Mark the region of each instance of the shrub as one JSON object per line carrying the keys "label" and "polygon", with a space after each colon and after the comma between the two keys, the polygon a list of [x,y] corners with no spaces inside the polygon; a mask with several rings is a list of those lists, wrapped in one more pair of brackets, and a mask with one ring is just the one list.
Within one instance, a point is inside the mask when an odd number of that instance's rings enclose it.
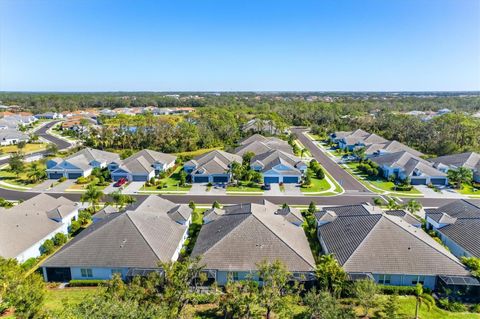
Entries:
{"label": "shrub", "polygon": [[325,174],[322,168],[321,167],[316,171],[316,175],[317,179],[323,180],[325,178]]}
{"label": "shrub", "polygon": [[467,306],[459,302],[450,301],[448,298],[443,298],[438,301],[439,307],[448,311],[455,312],[464,312],[468,310]]}
{"label": "shrub", "polygon": [[94,286],[98,286],[106,282],[104,281],[106,280],[98,280],[94,279],[86,280],[81,279],[83,280],[70,280],[69,285],[71,287],[83,287]]}
{"label": "shrub", "polygon": [[85,177],[79,177],[76,181],[77,184],[85,184],[89,183],[89,179]]}
{"label": "shrub", "polygon": [[216,294],[212,293],[195,293],[190,296],[194,303],[195,304],[212,304],[216,302],[217,296]]}
{"label": "shrub", "polygon": [[55,247],[54,242],[50,239],[48,239],[41,245],[40,250],[42,254],[48,254],[52,253]]}
{"label": "shrub", "polygon": [[[21,266],[24,270],[28,270],[32,268],[37,262],[37,258],[32,257],[32,258],[27,259],[24,263],[21,264]],[[1,313],[1,308],[0,310],[0,315]]]}
{"label": "shrub", "polygon": [[480,304],[477,304],[472,307],[472,312],[476,313],[480,313]]}
{"label": "shrub", "polygon": [[72,221],[71,225],[70,226],[69,233],[75,233],[80,229],[81,225],[79,221]]}
{"label": "shrub", "polygon": [[59,182],[63,182],[67,180],[67,178],[63,176],[59,178],[58,181]]}
{"label": "shrub", "polygon": [[383,285],[379,285],[379,289],[383,294],[388,295],[396,294],[401,295],[415,295],[416,291],[416,287],[412,286],[397,286]]}
{"label": "shrub", "polygon": [[67,236],[65,234],[61,233],[57,233],[53,238],[53,242],[55,246],[59,246],[65,244],[67,241]]}
{"label": "shrub", "polygon": [[413,187],[412,185],[396,185],[395,187],[397,191],[411,191]]}

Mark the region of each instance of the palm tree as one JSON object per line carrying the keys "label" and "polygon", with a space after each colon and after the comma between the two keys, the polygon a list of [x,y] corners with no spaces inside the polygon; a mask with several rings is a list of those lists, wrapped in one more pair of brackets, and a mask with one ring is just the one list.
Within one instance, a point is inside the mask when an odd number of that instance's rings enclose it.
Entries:
{"label": "palm tree", "polygon": [[428,294],[424,293],[423,287],[419,282],[416,286],[415,295],[416,301],[415,318],[418,319],[419,317],[419,310],[422,304],[426,306],[428,311],[431,311],[430,310],[435,303],[435,302],[432,296]]}
{"label": "palm tree", "polygon": [[96,206],[104,195],[104,193],[98,189],[95,185],[91,184],[89,184],[85,193],[81,195],[81,200],[82,204],[86,202],[87,202],[93,207],[93,211],[96,212]]}
{"label": "palm tree", "polygon": [[404,207],[407,211],[413,215],[414,215],[422,209],[422,205],[417,200],[413,199],[409,201]]}
{"label": "palm tree", "polygon": [[390,199],[389,198],[387,205],[388,210],[394,210],[399,208],[399,205],[394,201],[396,200]]}
{"label": "palm tree", "polygon": [[300,152],[300,156],[302,160],[303,158],[303,157],[305,154],[307,150],[305,148],[301,148]]}
{"label": "palm tree", "polygon": [[34,162],[30,165],[30,167],[27,173],[27,176],[33,184],[40,180],[46,176],[45,171],[40,169],[38,163]]}
{"label": "palm tree", "polygon": [[449,180],[455,183],[455,187],[459,189],[461,188],[463,183],[467,183],[471,182],[473,178],[473,174],[472,170],[469,169],[464,167],[460,167],[456,169],[450,169],[448,172],[448,176]]}

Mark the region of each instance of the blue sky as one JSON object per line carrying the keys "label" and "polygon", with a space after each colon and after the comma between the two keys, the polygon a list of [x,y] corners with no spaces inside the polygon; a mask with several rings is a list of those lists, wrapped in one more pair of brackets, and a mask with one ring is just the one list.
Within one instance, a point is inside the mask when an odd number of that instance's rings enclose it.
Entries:
{"label": "blue sky", "polygon": [[93,0],[0,0],[0,90],[39,91],[171,91],[283,90],[362,91],[480,90],[480,0],[321,0],[311,1],[255,0],[125,1]]}

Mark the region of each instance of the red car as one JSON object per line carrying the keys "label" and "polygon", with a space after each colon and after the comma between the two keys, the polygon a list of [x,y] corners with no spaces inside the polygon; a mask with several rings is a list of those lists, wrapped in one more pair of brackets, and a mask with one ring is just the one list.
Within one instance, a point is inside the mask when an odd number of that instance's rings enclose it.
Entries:
{"label": "red car", "polygon": [[127,183],[127,179],[125,178],[121,178],[112,186],[117,187],[119,187]]}

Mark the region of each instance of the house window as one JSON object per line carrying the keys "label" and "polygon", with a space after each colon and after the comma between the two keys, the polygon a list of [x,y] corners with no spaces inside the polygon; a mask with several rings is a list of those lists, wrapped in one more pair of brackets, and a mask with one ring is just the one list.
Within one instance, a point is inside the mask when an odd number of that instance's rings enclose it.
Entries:
{"label": "house window", "polygon": [[391,275],[387,275],[383,274],[384,275],[379,275],[379,281],[378,279],[379,284],[390,284],[391,282]]}
{"label": "house window", "polygon": [[238,281],[239,279],[239,273],[237,272],[229,272],[228,275],[228,279],[234,281]]}
{"label": "house window", "polygon": [[112,267],[111,272],[112,277],[114,274],[118,274],[122,275],[122,269],[120,268],[113,268]]}
{"label": "house window", "polygon": [[418,276],[412,280],[412,285],[420,284],[423,285],[425,281],[425,276]]}
{"label": "house window", "polygon": [[88,268],[82,268],[81,271],[81,276],[85,278],[89,278],[93,277],[92,269]]}

